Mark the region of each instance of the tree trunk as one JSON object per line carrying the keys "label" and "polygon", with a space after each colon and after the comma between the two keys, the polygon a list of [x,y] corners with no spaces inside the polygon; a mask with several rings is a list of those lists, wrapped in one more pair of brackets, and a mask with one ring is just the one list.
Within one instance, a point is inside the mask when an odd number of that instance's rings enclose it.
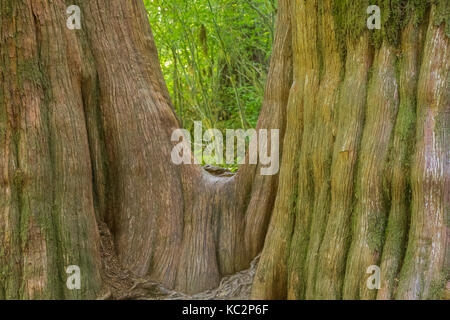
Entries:
{"label": "tree trunk", "polygon": [[[196,165],[176,165],[171,162],[172,132],[179,127],[163,78],[145,9],[140,1],[113,0],[71,1],[81,7],[82,30],[67,29],[66,1],[28,0],[0,0],[0,299],[64,298],[68,299],[95,298],[105,291],[131,285],[124,278],[146,277],[180,291],[192,293],[217,287],[221,277],[244,269],[263,250],[253,288],[253,298],[307,298],[418,299],[439,297],[448,280],[449,132],[450,95],[448,90],[450,55],[447,21],[443,23],[445,2],[401,9],[402,24],[393,29],[398,7],[384,19],[381,33],[365,29],[367,2],[280,0],[276,35],[266,91],[257,129],[280,129],[282,159],[280,176],[260,176],[261,165],[243,165],[234,177],[214,177]],[[381,266],[382,283],[380,291],[366,289],[367,268],[371,265]],[[68,290],[66,268],[72,264],[81,267],[81,290]]]}
{"label": "tree trunk", "polygon": [[[421,299],[442,297],[449,275],[449,236],[448,232],[449,186],[448,138],[450,106],[449,77],[450,55],[448,23],[448,3],[440,2],[432,6],[419,2],[406,5],[400,1],[388,7],[380,3],[383,20],[382,31],[369,31],[365,26],[368,1],[291,1],[293,34],[294,78],[290,94],[283,159],[274,210],[253,287],[253,297],[263,299]],[[381,266],[381,290],[369,290],[366,282],[369,276],[366,272],[371,265]]]}

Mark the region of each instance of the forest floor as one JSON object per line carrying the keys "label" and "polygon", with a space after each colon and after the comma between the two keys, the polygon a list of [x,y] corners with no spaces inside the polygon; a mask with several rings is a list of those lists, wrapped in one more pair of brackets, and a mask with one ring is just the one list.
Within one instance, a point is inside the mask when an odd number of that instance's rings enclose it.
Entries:
{"label": "forest floor", "polygon": [[220,283],[219,287],[211,290],[192,295],[188,295],[183,293],[165,289],[158,284],[151,281],[137,281],[127,293],[118,298],[122,300],[195,300],[249,300],[251,292],[252,284],[259,258],[259,255],[251,264],[251,268],[223,278]]}
{"label": "forest floor", "polygon": [[101,239],[101,250],[103,265],[103,272],[102,276],[105,286],[102,291],[99,298],[101,300],[246,300],[250,299],[252,284],[253,280],[259,260],[259,256],[254,259],[251,264],[249,269],[240,272],[223,278],[217,288],[196,294],[190,295],[164,288],[163,286],[149,279],[137,277],[121,266],[114,249],[113,237],[105,223],[99,223]]}

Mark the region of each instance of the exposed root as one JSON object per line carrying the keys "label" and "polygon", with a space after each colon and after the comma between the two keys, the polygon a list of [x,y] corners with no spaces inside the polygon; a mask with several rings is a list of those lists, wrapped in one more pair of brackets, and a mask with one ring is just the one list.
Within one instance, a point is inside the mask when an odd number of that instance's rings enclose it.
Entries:
{"label": "exposed root", "polygon": [[253,280],[259,260],[259,256],[253,260],[249,269],[240,272],[223,278],[218,288],[192,295],[189,295],[163,288],[161,285],[151,281],[142,281],[138,282],[130,289],[128,293],[118,299],[135,300],[246,300],[250,299],[251,289]]}
{"label": "exposed root", "polygon": [[105,285],[99,296],[99,300],[193,300],[246,300],[250,298],[251,289],[253,280],[259,260],[259,256],[253,260],[249,269],[240,272],[233,275],[227,276],[222,279],[218,288],[192,295],[189,295],[164,288],[163,286],[147,278],[140,278],[136,276],[131,272],[123,267],[118,260],[114,247],[113,238],[106,224],[100,221],[99,227],[101,238],[101,251],[103,264],[102,269],[102,278]]}

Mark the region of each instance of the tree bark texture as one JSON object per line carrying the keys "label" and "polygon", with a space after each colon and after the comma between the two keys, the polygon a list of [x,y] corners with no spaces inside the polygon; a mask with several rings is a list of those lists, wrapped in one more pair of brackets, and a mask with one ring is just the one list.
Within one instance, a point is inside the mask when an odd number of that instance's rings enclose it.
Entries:
{"label": "tree bark texture", "polygon": [[[423,8],[417,3],[402,10],[403,25],[393,34],[376,33],[364,28],[368,3],[347,1],[279,0],[278,23],[264,100],[256,129],[280,129],[281,174],[269,177],[260,175],[261,165],[243,165],[234,177],[215,177],[196,165],[177,166],[171,162],[172,132],[179,127],[158,61],[157,51],[143,4],[137,0],[50,1],[46,0],[0,0],[0,299],[92,299],[113,284],[104,234],[112,235],[114,253],[122,267],[137,277],[147,277],[179,291],[194,293],[216,287],[221,277],[247,268],[254,257],[262,252],[252,292],[253,298],[329,299],[419,299],[440,297],[448,281],[449,253],[449,122],[450,104],[449,81],[450,49],[444,1]],[[82,277],[81,291],[66,288],[66,266],[79,265]],[[67,7],[73,4],[81,6],[81,31],[66,28]],[[381,266],[381,290],[368,290],[366,269],[371,265]],[[383,29],[395,20],[395,14],[384,19]]]}
{"label": "tree bark texture", "polygon": [[[291,1],[293,37],[294,77],[290,95],[283,157],[276,200],[261,259],[253,286],[253,297],[261,299],[436,299],[444,296],[449,274],[449,157],[449,121],[450,105],[449,76],[450,56],[448,22],[448,4],[408,3],[405,7],[385,6],[381,0],[383,23],[381,32],[368,31],[363,18],[369,2],[333,1]],[[370,290],[366,284],[369,275],[365,272],[372,264],[381,268],[381,290]],[[399,20],[403,23],[395,31],[389,27]],[[401,8],[401,16],[395,16],[395,10]]]}

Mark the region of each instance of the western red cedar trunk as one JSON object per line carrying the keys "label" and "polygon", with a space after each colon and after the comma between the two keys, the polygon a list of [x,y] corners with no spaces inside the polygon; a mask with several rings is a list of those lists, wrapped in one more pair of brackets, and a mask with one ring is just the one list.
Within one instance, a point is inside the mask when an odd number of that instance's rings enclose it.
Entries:
{"label": "western red cedar trunk", "polygon": [[[66,26],[68,1],[27,0],[21,1],[1,0],[0,5],[1,62],[0,119],[1,148],[0,159],[1,184],[0,203],[0,298],[94,298],[105,288],[114,284],[110,257],[103,252],[108,243],[100,240],[110,229],[119,263],[138,277],[149,277],[167,287],[191,293],[216,287],[223,275],[232,274],[247,267],[252,259],[261,251],[277,187],[277,176],[260,176],[260,165],[243,166],[235,177],[219,178],[211,175],[198,166],[176,166],[171,162],[172,132],[179,127],[160,68],[156,48],[143,4],[139,1],[74,1],[81,7],[81,30],[69,30]],[[279,33],[265,101],[258,127],[284,130],[285,109],[291,78],[290,28],[282,28]],[[81,272],[81,290],[68,290],[66,286],[66,268],[70,265],[79,265]]]}
{"label": "western red cedar trunk", "polygon": [[[388,7],[384,1],[376,1],[382,7],[383,23],[382,31],[370,31],[365,27],[368,2],[279,0],[278,23],[264,101],[257,129],[280,129],[282,159],[280,175],[260,176],[261,165],[243,165],[234,177],[214,177],[196,165],[175,166],[170,160],[172,131],[179,127],[158,61],[157,52],[143,4],[139,0],[88,1],[0,0],[0,298],[93,298],[115,285],[104,238],[110,232],[119,263],[137,277],[148,277],[170,288],[191,293],[216,287],[221,277],[244,269],[263,250],[251,294],[256,298],[320,298],[403,299],[440,298],[448,281],[449,133],[450,94],[448,88],[450,57],[448,11],[444,0],[432,5],[416,0],[406,6],[401,0]],[[82,30],[69,30],[66,26],[66,7],[78,3],[82,12]],[[79,265],[82,277],[81,290],[67,290],[65,268],[70,265]],[[368,290],[366,269],[372,264],[381,266],[381,290]]]}
{"label": "western red cedar trunk", "polygon": [[[448,160],[449,148],[450,81],[449,2],[407,1],[290,1],[293,41],[294,77],[289,99],[284,151],[276,199],[263,251],[253,285],[252,297],[262,299],[438,299],[448,296],[449,280],[449,164]],[[379,31],[366,28],[366,10],[370,3],[381,6],[382,27]],[[381,285],[379,290],[368,289],[369,266],[380,266]]]}

